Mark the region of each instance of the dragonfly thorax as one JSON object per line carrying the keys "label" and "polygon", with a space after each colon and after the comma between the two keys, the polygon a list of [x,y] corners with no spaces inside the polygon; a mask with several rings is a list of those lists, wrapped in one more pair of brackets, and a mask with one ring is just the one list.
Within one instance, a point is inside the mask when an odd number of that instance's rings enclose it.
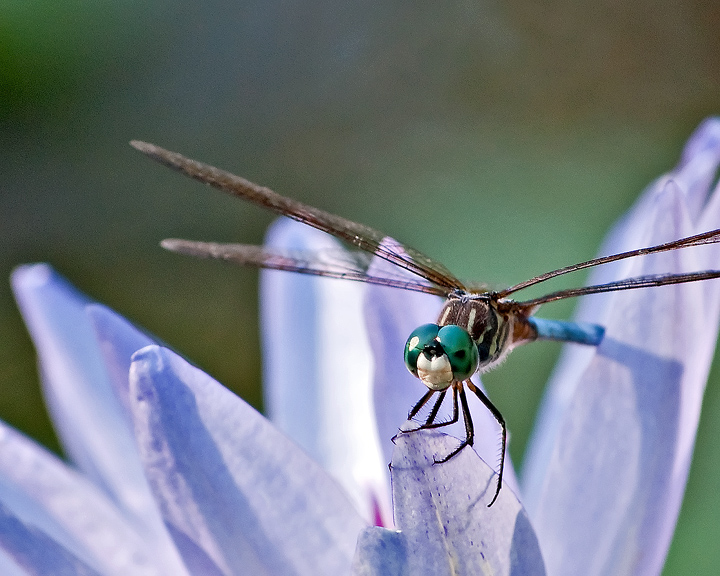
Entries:
{"label": "dragonfly thorax", "polygon": [[474,342],[478,350],[480,372],[484,372],[500,361],[510,349],[512,342],[514,319],[513,315],[499,312],[497,301],[488,294],[474,295],[476,294],[454,293],[449,297],[439,315],[438,326],[456,325],[466,330]]}

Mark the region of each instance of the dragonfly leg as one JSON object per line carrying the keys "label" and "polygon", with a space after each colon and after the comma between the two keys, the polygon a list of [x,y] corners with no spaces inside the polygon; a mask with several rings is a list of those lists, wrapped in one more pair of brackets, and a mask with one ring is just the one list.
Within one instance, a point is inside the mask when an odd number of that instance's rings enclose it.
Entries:
{"label": "dragonfly leg", "polygon": [[[458,395],[457,388],[453,385],[453,410],[452,417],[448,420],[440,422],[434,422],[435,418],[440,407],[440,401],[437,402],[434,407],[425,423],[419,429],[430,429],[444,427],[453,424],[458,421],[459,416],[458,403]],[[442,399],[447,391],[447,390],[442,392]]]}
{"label": "dragonfly leg", "polygon": [[[408,430],[404,430],[404,432],[414,432],[425,429],[434,428],[447,425],[457,421],[457,416],[455,413],[455,419],[448,422],[434,423],[434,421],[445,397],[447,390],[443,390],[434,404],[425,422],[413,429]],[[426,393],[411,411],[408,418],[409,419],[416,415],[419,410],[427,401],[434,392],[435,391],[430,391]],[[455,411],[457,411],[457,398],[454,399],[455,407]]]}
{"label": "dragonfly leg", "polygon": [[[463,386],[459,386],[459,393],[466,433],[466,439],[460,443],[461,444],[443,458],[435,460],[435,464],[440,464],[446,462],[456,455],[466,446],[472,446],[474,441],[474,428]],[[458,394],[458,388],[454,388],[454,394]],[[457,422],[457,411],[454,415]],[[457,408],[457,403],[454,407]]]}
{"label": "dragonfly leg", "polygon": [[425,394],[423,396],[410,411],[408,415],[408,420],[412,419],[428,401],[435,391],[431,390],[427,390],[429,391]]}
{"label": "dragonfly leg", "polygon": [[446,395],[447,390],[443,390],[439,395],[430,412],[425,422],[421,427],[423,429],[427,428],[434,427],[434,422],[443,401]]}
{"label": "dragonfly leg", "polygon": [[491,413],[501,427],[501,446],[500,461],[496,491],[494,496],[488,507],[492,505],[497,499],[501,487],[504,468],[506,447],[507,433],[505,421],[498,409],[492,403],[486,395],[469,380],[466,383],[469,389],[475,394]]}
{"label": "dragonfly leg", "polygon": [[[435,392],[434,390],[428,390],[410,411],[408,414],[408,420],[411,420],[425,405]],[[439,401],[436,402],[430,415],[434,417],[444,397],[444,391],[440,397]],[[407,430],[401,430],[402,433],[414,432],[423,428],[423,424],[415,428]],[[394,435],[391,440],[394,444],[398,435]]]}

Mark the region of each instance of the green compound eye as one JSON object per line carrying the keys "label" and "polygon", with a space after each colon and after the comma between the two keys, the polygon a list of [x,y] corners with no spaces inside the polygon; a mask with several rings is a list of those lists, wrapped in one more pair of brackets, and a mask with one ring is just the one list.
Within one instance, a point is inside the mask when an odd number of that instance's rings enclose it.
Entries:
{"label": "green compound eye", "polygon": [[417,367],[417,360],[420,354],[426,346],[430,345],[436,338],[440,329],[438,325],[434,324],[424,324],[413,331],[410,335],[406,343],[404,353],[404,360],[407,368],[413,375],[418,376]]}
{"label": "green compound eye", "polygon": [[470,377],[477,369],[479,356],[477,347],[468,332],[462,328],[456,325],[448,325],[443,327],[438,331],[437,338],[444,350],[450,362],[454,379],[461,381]]}
{"label": "green compound eye", "polygon": [[414,330],[409,337],[405,345],[404,358],[406,366],[411,373],[418,377],[417,363],[419,355],[428,347],[434,347],[436,352],[447,356],[452,371],[452,375],[455,380],[463,380],[469,378],[477,369],[479,358],[477,347],[467,331],[456,325],[448,325],[441,328],[435,324],[425,324]]}

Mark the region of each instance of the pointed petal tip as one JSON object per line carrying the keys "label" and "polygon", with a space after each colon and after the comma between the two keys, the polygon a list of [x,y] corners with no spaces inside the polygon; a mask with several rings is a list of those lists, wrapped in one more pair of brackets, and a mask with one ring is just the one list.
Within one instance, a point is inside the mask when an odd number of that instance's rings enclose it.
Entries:
{"label": "pointed petal tip", "polygon": [[337,248],[342,247],[338,240],[326,233],[287,217],[279,217],[272,222],[266,231],[264,244],[271,247],[294,250],[319,250]]}
{"label": "pointed petal tip", "polygon": [[35,263],[31,264],[24,264],[16,267],[11,273],[11,279],[12,285],[16,290],[24,288],[31,288],[43,286],[48,283],[54,272],[53,268],[48,263]]}
{"label": "pointed petal tip", "polygon": [[687,141],[684,147],[681,158],[681,164],[688,161],[694,156],[705,151],[716,150],[720,145],[720,116],[710,116],[702,121]]}
{"label": "pointed petal tip", "polygon": [[135,346],[135,350],[139,350],[151,344],[160,344],[159,340],[111,308],[102,304],[95,302],[91,302],[85,305],[85,312],[97,333],[102,337],[111,334],[115,335],[119,333],[128,339],[132,338],[132,345]]}
{"label": "pointed petal tip", "polygon": [[490,565],[495,573],[544,575],[545,571],[537,537],[527,515],[515,493],[504,485],[492,507],[487,506],[496,488],[496,473],[468,446],[443,464],[437,464],[438,456],[447,454],[457,447],[457,439],[436,430],[426,430],[399,436],[392,463],[393,493],[396,526],[402,530],[402,541],[388,533],[369,534],[377,539],[379,535],[404,547],[408,573],[419,573],[419,567],[423,567],[425,573],[440,573],[426,568],[448,564],[446,560],[458,558],[461,564],[458,573],[483,574]]}
{"label": "pointed petal tip", "polygon": [[132,355],[131,360],[133,363],[138,362],[148,362],[150,366],[157,367],[162,359],[164,348],[157,344],[150,344],[138,350]]}

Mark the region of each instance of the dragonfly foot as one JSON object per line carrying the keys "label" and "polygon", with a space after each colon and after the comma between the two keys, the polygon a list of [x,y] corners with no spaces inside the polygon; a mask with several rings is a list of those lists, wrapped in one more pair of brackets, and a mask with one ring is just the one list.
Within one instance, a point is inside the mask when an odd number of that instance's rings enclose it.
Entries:
{"label": "dragonfly foot", "polygon": [[433,464],[440,464],[444,463],[448,461],[459,453],[465,447],[470,445],[467,440],[460,443],[460,445],[444,457],[440,459],[434,458]]}

